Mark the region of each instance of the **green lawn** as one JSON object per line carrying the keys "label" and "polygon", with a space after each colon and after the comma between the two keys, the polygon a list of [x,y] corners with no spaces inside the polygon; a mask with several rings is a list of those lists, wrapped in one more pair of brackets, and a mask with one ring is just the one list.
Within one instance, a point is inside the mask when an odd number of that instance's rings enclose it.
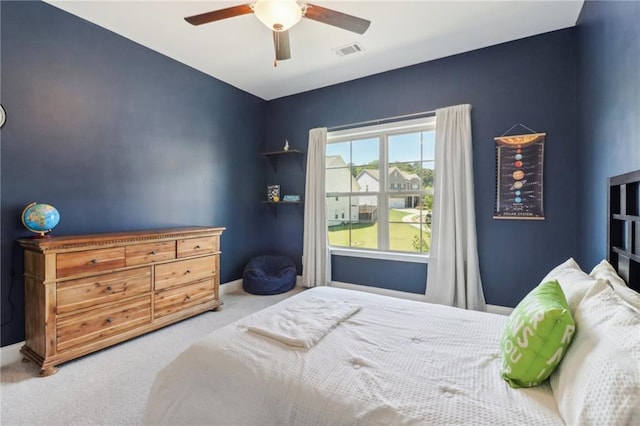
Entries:
{"label": "green lawn", "polygon": [[[329,244],[335,246],[377,249],[378,222],[372,224],[356,223],[329,227]],[[414,226],[408,223],[392,223],[395,222],[401,222],[403,217],[409,214],[400,210],[391,209],[389,213],[391,223],[390,224],[390,249],[395,251],[418,252],[420,231]],[[430,229],[426,227],[426,231],[423,234],[423,251],[428,252],[430,239]]]}

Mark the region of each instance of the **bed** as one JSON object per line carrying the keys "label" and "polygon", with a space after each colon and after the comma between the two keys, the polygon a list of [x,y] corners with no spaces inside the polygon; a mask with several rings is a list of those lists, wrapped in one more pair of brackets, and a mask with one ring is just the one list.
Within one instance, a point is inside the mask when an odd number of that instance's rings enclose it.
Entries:
{"label": "bed", "polygon": [[[220,329],[188,348],[156,376],[145,411],[145,424],[300,425],[511,424],[640,424],[640,295],[633,290],[638,284],[640,218],[638,212],[640,174],[630,174],[611,182],[610,199],[616,202],[609,215],[615,220],[631,224],[609,226],[611,247],[607,252],[617,254],[599,263],[587,274],[570,258],[549,272],[540,284],[553,279],[561,286],[576,327],[572,342],[551,377],[534,387],[512,388],[501,376],[505,354],[500,345],[509,317],[329,287],[315,287]],[[301,339],[286,339],[279,334],[286,315],[307,310],[312,318],[315,306],[336,316],[331,323],[312,324],[319,329]],[[625,200],[624,211],[620,211],[620,193]],[[621,275],[615,268],[622,264]]]}

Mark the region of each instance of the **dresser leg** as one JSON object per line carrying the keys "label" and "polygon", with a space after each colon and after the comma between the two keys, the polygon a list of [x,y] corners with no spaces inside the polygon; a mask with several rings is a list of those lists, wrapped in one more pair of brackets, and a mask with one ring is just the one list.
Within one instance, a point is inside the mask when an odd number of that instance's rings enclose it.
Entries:
{"label": "dresser leg", "polygon": [[42,367],[39,374],[42,377],[44,377],[52,375],[58,372],[58,368],[54,366],[49,366],[47,367]]}
{"label": "dresser leg", "polygon": [[225,304],[221,301],[220,300],[220,304],[214,308],[211,310],[215,312],[222,310],[222,306]]}

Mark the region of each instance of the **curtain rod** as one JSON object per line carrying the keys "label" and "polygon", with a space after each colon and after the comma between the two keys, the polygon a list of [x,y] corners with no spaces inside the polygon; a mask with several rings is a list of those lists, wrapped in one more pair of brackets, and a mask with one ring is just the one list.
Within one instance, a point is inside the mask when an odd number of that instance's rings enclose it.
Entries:
{"label": "curtain rod", "polygon": [[435,110],[431,111],[427,111],[397,116],[379,119],[365,121],[336,126],[328,128],[327,131],[333,131],[342,130],[354,127],[359,127],[367,125],[380,124],[388,122],[398,121],[404,119],[426,116],[435,115],[436,111]]}

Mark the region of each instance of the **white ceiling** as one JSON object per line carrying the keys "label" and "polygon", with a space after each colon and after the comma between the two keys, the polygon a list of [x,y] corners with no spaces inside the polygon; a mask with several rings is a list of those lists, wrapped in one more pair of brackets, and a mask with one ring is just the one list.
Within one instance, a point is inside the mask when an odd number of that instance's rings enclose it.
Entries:
{"label": "white ceiling", "polygon": [[[575,26],[584,0],[490,1],[311,1],[318,5],[370,20],[372,24],[364,36],[304,18],[290,30],[292,58],[273,66],[274,56],[271,31],[251,14],[193,27],[184,21],[184,17],[246,3],[242,1],[171,1],[143,0],[121,1],[79,0],[70,1],[44,0],[52,5],[85,19],[252,94],[267,100],[302,92],[414,64],[563,28]],[[341,57],[332,50],[357,41],[364,49],[362,53]]]}

